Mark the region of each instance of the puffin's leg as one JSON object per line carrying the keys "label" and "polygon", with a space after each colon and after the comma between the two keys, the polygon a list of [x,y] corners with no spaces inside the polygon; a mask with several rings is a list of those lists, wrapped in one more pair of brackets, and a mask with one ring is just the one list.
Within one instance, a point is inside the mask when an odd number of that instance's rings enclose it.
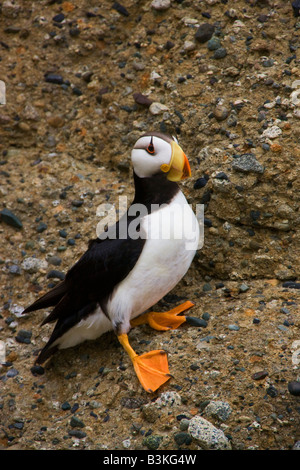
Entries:
{"label": "puffin's leg", "polygon": [[182,304],[178,306],[173,309],[166,312],[153,312],[155,311],[145,313],[134,319],[130,323],[132,327],[147,323],[153,328],[157,330],[164,331],[171,329],[175,329],[179,327],[183,323],[187,321],[189,317],[183,316],[176,316],[194,306],[194,303],[187,301]]}
{"label": "puffin's leg", "polygon": [[170,379],[171,376],[169,372],[167,357],[166,351],[161,350],[155,350],[145,353],[140,356],[136,354],[132,347],[130,346],[127,334],[118,334],[118,339],[124,349],[128,354],[133,364],[135,371],[140,382],[144,389],[148,392],[153,392]]}

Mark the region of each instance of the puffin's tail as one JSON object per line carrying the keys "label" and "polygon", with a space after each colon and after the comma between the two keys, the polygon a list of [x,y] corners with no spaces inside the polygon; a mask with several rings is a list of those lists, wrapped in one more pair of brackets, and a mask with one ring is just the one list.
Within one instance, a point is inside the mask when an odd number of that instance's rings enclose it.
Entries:
{"label": "puffin's tail", "polygon": [[23,314],[42,309],[54,306],[60,301],[67,291],[65,281],[63,281],[58,284],[54,288],[38,299],[32,304],[26,308],[23,312]]}

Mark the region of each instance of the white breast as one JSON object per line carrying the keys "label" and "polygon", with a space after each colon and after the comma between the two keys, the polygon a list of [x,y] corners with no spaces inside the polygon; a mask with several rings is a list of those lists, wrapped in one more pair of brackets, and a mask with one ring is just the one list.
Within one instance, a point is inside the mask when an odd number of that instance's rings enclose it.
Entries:
{"label": "white breast", "polygon": [[147,240],[145,244],[141,255],[132,271],[115,289],[108,304],[108,312],[113,324],[122,324],[122,332],[128,332],[130,319],[135,317],[147,310],[155,304],[175,286],[185,274],[191,263],[197,249],[199,237],[199,229],[197,220],[184,195],[180,191],[170,204],[166,204],[160,209],[143,218],[141,222],[141,231]]}

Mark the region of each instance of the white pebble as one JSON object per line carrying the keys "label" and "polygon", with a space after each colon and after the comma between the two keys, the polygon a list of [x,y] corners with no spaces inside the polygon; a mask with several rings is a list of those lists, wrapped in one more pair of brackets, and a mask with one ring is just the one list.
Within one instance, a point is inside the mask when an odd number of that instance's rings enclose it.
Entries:
{"label": "white pebble", "polygon": [[153,2],[151,4],[152,8],[154,8],[156,10],[167,10],[171,5],[171,0],[153,0]]}
{"label": "white pebble", "polygon": [[277,126],[273,126],[269,128],[268,128],[263,132],[262,137],[271,139],[275,139],[276,138],[282,134],[282,130]]}
{"label": "white pebble", "polygon": [[164,113],[166,111],[168,111],[168,107],[158,102],[154,102],[150,105],[149,109],[152,115],[158,115]]}

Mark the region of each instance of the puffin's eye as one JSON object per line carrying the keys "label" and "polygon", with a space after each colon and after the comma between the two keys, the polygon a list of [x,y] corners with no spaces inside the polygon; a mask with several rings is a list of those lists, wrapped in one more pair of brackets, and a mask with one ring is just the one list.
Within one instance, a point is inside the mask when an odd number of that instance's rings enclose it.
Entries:
{"label": "puffin's eye", "polygon": [[153,137],[151,137],[150,143],[147,148],[146,151],[150,154],[154,154],[155,152],[154,146],[153,143]]}

